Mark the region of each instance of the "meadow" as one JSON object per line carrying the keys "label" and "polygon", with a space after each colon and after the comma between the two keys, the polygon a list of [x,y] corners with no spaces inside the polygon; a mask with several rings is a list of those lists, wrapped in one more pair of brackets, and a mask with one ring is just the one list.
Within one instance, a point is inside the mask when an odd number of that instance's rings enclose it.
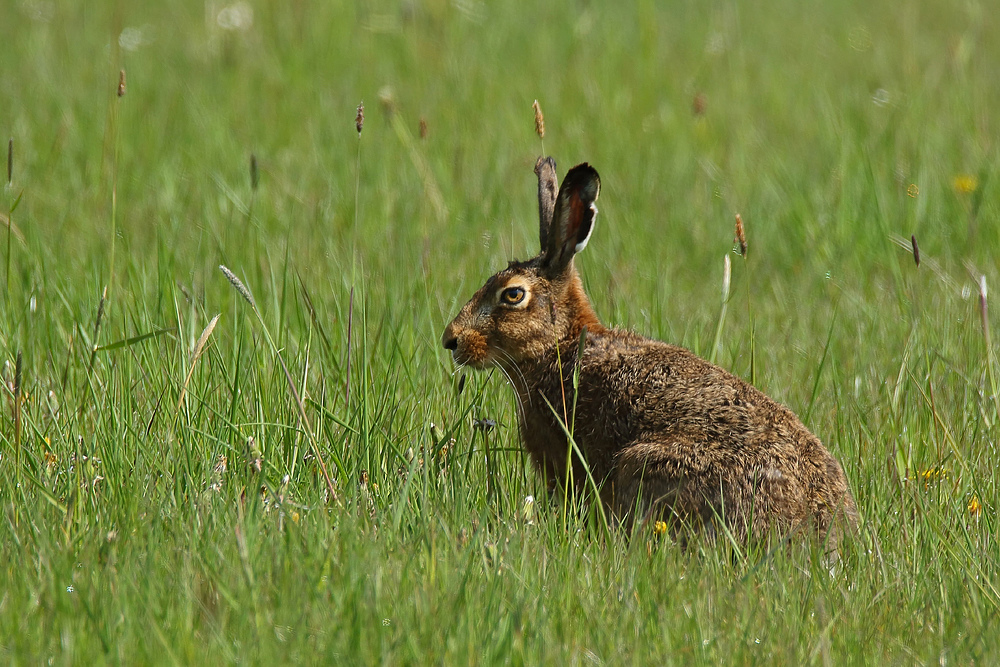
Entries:
{"label": "meadow", "polygon": [[[142,3],[16,1],[0,6],[0,136],[11,157],[0,202],[0,373],[0,660],[12,664],[310,663],[331,664],[988,664],[1000,655],[997,438],[1000,428],[995,294],[999,294],[1000,15],[982,0],[835,3],[690,1],[488,3],[477,0],[334,3],[268,0]],[[862,525],[833,565],[807,545],[777,548],[695,540],[685,551],[651,531],[606,533],[589,510],[551,499],[519,447],[513,394],[497,372],[457,374],[440,340],[444,326],[493,270],[537,251],[534,159],[554,155],[561,174],[578,161],[596,165],[603,183],[597,229],[577,265],[602,321],[689,347],[789,405],[842,463],[859,506]],[[744,220],[749,252],[734,254],[734,214]],[[532,101],[545,113],[545,139],[535,134]],[[725,297],[722,278],[727,255],[733,268]]]}

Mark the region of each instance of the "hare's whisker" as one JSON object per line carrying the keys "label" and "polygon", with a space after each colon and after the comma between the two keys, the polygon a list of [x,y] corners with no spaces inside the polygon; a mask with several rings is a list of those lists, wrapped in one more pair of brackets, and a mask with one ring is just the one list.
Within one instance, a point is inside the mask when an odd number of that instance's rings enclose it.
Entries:
{"label": "hare's whisker", "polygon": [[[512,385],[516,390],[520,388],[524,389],[526,394],[529,388],[527,380],[523,372],[518,366],[517,363],[510,353],[503,350],[498,350],[498,352],[504,356],[510,363],[511,369],[516,372],[517,375],[521,382],[520,386],[511,381]],[[530,398],[529,394],[529,405],[531,405]],[[499,364],[499,359],[495,363]],[[508,373],[508,379],[510,379],[510,375]]]}
{"label": "hare's whisker", "polygon": [[[499,360],[495,360],[493,365],[503,373],[514,390],[515,399],[519,415],[519,420],[523,422],[526,413],[519,391],[510,374],[506,368],[501,364]],[[530,404],[530,396],[529,398],[529,406]]]}

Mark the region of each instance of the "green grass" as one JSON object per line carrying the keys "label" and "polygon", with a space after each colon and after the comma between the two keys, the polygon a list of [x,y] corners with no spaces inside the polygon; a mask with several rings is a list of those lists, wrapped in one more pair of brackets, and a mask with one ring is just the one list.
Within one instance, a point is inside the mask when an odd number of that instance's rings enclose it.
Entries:
{"label": "green grass", "polygon": [[[411,3],[252,2],[253,24],[246,32],[218,28],[219,3],[5,3],[0,11],[0,131],[14,140],[13,183],[3,190],[2,221],[19,195],[0,316],[4,387],[0,420],[0,658],[12,663],[204,663],[219,662],[615,664],[630,663],[989,664],[1000,654],[996,356],[981,326],[977,280],[1000,293],[998,16],[985,2],[545,3],[539,6],[429,0]],[[512,395],[498,374],[469,375],[464,392],[439,341],[444,325],[494,268],[534,254],[537,241],[532,100],[547,114],[544,147],[564,170],[584,159],[599,168],[604,186],[598,227],[578,266],[603,321],[711,354],[720,313],[723,256],[732,250],[734,212],[746,221],[750,257],[733,256],[733,280],[717,361],[792,407],[844,464],[864,523],[832,571],[806,547],[766,551],[698,542],[684,552],[650,534],[603,536],[589,514],[550,503],[519,447]],[[217,267],[230,267],[253,293],[260,319]],[[192,363],[199,335],[221,313],[200,358]],[[893,239],[919,238],[921,265]],[[353,115],[363,99],[367,117],[359,148]],[[15,417],[15,359],[21,354],[20,418]],[[316,461],[315,442],[336,488],[332,498]],[[120,68],[129,74],[126,97],[115,96]],[[260,187],[251,190],[250,155],[259,163]],[[532,522],[522,516],[527,495],[537,498]],[[473,426],[484,417],[500,425],[487,434]],[[705,95],[704,115],[691,111],[697,94]]]}

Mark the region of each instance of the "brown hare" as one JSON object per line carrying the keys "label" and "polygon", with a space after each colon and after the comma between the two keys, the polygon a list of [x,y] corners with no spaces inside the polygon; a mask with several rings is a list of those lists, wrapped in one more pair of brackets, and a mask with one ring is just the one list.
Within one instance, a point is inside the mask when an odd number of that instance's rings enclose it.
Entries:
{"label": "brown hare", "polygon": [[[570,169],[558,190],[553,158],[539,158],[537,165],[541,252],[530,261],[514,262],[488,279],[444,331],[443,344],[458,365],[501,368],[516,392],[521,439],[532,460],[552,484],[570,478],[579,490],[586,488],[588,470],[613,521],[628,528],[638,521],[663,520],[677,531],[702,529],[714,534],[721,521],[737,540],[790,533],[801,528],[813,528],[833,550],[843,530],[856,526],[857,511],[840,464],[790,410],[741,379],[682,348],[603,326],[588,301],[572,258],[586,246],[594,226],[600,183],[597,171],[585,163]],[[576,448],[566,436],[571,429]]]}

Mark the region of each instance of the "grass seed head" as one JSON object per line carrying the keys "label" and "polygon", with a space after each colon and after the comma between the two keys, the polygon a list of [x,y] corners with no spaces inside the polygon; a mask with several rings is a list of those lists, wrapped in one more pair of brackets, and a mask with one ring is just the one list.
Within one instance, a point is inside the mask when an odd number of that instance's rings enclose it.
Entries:
{"label": "grass seed head", "polygon": [[209,339],[221,315],[221,313],[214,316],[198,338],[193,351],[192,358],[192,366],[200,358]]}
{"label": "grass seed head", "polygon": [[357,112],[355,121],[356,123],[356,128],[359,136],[359,138],[361,134],[363,129],[365,117],[364,114],[364,106],[363,101],[357,106]]}
{"label": "grass seed head", "polygon": [[692,103],[692,113],[696,116],[700,116],[705,113],[707,106],[707,99],[704,93],[699,92],[694,97]]}
{"label": "grass seed head", "polygon": [[748,248],[745,233],[744,226],[741,215],[738,212],[735,216],[735,240],[739,246],[739,254],[744,257],[746,257]]}
{"label": "grass seed head", "polygon": [[123,97],[126,93],[126,74],[124,69],[121,69],[119,73],[119,79],[117,91],[117,95],[119,98]]}
{"label": "grass seed head", "polygon": [[428,127],[426,119],[422,116],[419,121],[419,135],[421,139],[426,139],[428,134]]}
{"label": "grass seed head", "polygon": [[259,183],[259,175],[257,159],[254,153],[250,155],[250,171],[251,187],[253,191],[256,191]]}
{"label": "grass seed head", "polygon": [[257,307],[250,291],[238,277],[229,269],[223,265],[218,266],[232,285],[250,305],[256,311]]}
{"label": "grass seed head", "polygon": [[917,241],[915,235],[911,235],[912,250],[915,263],[919,268],[920,261],[919,250]]}
{"label": "grass seed head", "polygon": [[544,139],[545,133],[545,125],[543,113],[537,100],[534,100],[532,107],[534,112],[535,131],[540,139]]}
{"label": "grass seed head", "polygon": [[7,160],[7,176],[8,186],[12,183],[13,155],[13,138],[10,138],[8,143]]}

